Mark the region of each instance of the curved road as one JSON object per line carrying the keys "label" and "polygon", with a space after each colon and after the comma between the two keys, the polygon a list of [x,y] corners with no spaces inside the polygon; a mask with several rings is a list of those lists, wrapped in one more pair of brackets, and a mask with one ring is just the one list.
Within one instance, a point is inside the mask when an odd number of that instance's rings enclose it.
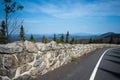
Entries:
{"label": "curved road", "polygon": [[45,75],[39,76],[36,78],[32,80],[120,80],[120,47],[115,47],[113,48],[107,48],[99,49],[90,53],[86,56],[84,56],[80,57],[77,61],[67,64],[61,67],[47,73]]}

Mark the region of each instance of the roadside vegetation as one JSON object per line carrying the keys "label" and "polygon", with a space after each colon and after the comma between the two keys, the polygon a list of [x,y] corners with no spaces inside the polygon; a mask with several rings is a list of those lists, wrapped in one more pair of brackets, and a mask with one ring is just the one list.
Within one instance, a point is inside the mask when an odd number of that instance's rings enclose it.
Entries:
{"label": "roadside vegetation", "polygon": [[73,62],[77,61],[78,58],[73,56],[71,58],[71,62]]}

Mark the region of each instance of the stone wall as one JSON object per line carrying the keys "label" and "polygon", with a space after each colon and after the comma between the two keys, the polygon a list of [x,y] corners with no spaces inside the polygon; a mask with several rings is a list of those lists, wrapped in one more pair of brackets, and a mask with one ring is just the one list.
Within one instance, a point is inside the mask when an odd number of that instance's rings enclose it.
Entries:
{"label": "stone wall", "polygon": [[53,41],[50,41],[52,42],[46,44],[38,42],[39,43],[33,43],[28,41],[22,42],[18,41],[18,42],[11,43],[4,45],[0,45],[0,80],[29,80],[29,79],[34,77],[39,74],[39,75],[41,74],[42,75],[63,65],[69,63],[67,62],[71,62],[72,58],[73,57],[78,58],[76,57],[80,57],[80,56],[88,53],[98,48],[108,47],[112,46],[116,46],[117,45],[103,44],[77,44],[73,45],[67,44],[57,44]]}

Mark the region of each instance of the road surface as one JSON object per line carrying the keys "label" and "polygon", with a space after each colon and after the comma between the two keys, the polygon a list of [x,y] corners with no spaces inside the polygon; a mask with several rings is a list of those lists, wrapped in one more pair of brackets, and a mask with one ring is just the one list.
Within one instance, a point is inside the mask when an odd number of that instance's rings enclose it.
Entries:
{"label": "road surface", "polygon": [[84,56],[80,57],[77,61],[67,64],[61,67],[47,73],[45,75],[39,76],[32,80],[120,80],[120,47],[115,47],[113,48],[107,48],[99,49],[90,53],[86,56]]}

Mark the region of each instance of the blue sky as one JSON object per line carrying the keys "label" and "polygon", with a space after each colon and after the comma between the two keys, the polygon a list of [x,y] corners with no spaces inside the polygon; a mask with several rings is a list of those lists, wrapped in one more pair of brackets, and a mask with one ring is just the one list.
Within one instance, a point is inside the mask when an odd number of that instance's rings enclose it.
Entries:
{"label": "blue sky", "polygon": [[[20,18],[24,19],[24,23],[23,24],[26,30],[26,33],[36,34],[55,33],[65,33],[68,31],[71,33],[88,33],[95,34],[109,32],[114,32],[119,33],[120,31],[120,0],[21,0],[18,2],[24,5],[24,10],[20,12],[19,11]],[[2,8],[0,8],[1,13],[0,14],[0,19],[1,21],[4,17],[2,10]]]}

